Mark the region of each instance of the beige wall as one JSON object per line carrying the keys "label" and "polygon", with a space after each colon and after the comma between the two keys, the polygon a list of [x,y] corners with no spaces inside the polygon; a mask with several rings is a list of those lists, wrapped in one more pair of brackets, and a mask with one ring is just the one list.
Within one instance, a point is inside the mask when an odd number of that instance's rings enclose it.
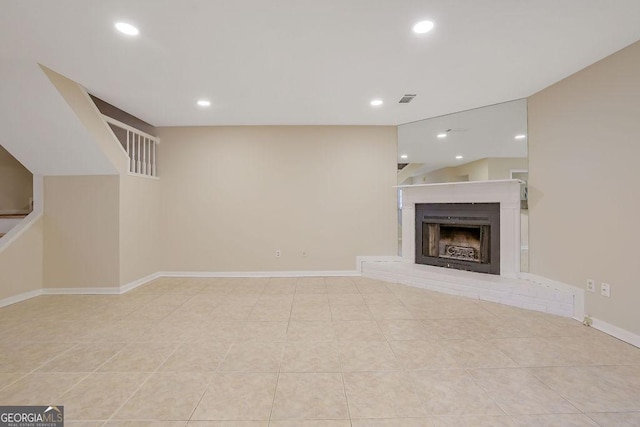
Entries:
{"label": "beige wall", "polygon": [[0,250],[0,300],[32,291],[41,289],[43,286],[43,225],[42,218],[40,218],[21,234],[8,246]]}
{"label": "beige wall", "polygon": [[640,42],[621,51],[532,96],[528,103],[530,214],[530,254],[531,272],[569,283],[584,288],[588,278],[611,285],[611,298],[606,298],[597,293],[586,293],[587,314],[640,335],[640,265],[638,257],[640,198],[637,193],[640,182],[638,128],[640,106]]}
{"label": "beige wall", "polygon": [[[357,255],[395,255],[397,251],[396,176],[396,127],[318,126],[256,127],[218,127],[162,128],[158,132],[162,142],[159,153],[162,200],[162,228],[165,253],[163,265],[168,271],[231,271],[354,270]],[[275,250],[282,250],[282,258],[275,258]]]}
{"label": "beige wall", "polygon": [[510,170],[527,170],[528,166],[528,162],[527,158],[485,158],[458,166],[439,169],[413,178],[413,184],[438,183],[468,181],[498,180],[503,179],[510,179]]}
{"label": "beige wall", "polygon": [[29,201],[33,194],[33,175],[18,161],[7,151],[0,145],[0,214],[5,213],[11,213],[15,211],[24,211],[29,209],[30,205]]}
{"label": "beige wall", "polygon": [[489,174],[488,170],[489,166],[487,159],[481,159],[479,160],[463,164],[459,166],[443,168],[414,178],[414,184],[422,184],[469,181],[481,181],[489,179]]}
{"label": "beige wall", "polygon": [[160,180],[127,175],[121,175],[120,180],[120,226],[119,230],[120,285],[125,285],[131,282],[162,270],[161,261],[162,252],[161,245],[164,233],[160,226],[161,213],[160,208]]}
{"label": "beige wall", "polygon": [[[159,181],[127,175],[128,162],[127,157],[111,130],[101,119],[99,111],[83,87],[71,80],[47,68],[41,67],[48,77],[98,144],[101,150],[120,174],[112,177],[102,176],[95,179],[85,176],[75,178],[65,177],[58,181],[47,178],[46,195],[53,205],[46,204],[48,222],[58,234],[53,236],[47,228],[47,239],[52,241],[47,255],[55,253],[55,259],[46,261],[47,285],[55,287],[99,287],[123,285],[160,270],[159,221]],[[81,272],[71,273],[58,266],[59,261],[69,266],[88,254],[94,254],[98,259],[105,258],[100,262],[91,263]],[[63,233],[72,232],[70,218],[81,219],[80,228],[86,232],[69,238],[71,242],[59,254],[54,252],[55,244],[64,240]],[[90,241],[104,242],[105,247],[103,251],[94,248]],[[71,182],[71,186],[67,192],[64,186]],[[68,200],[72,194],[75,200]],[[72,284],[64,285],[65,280]]]}
{"label": "beige wall", "polygon": [[44,181],[44,223],[45,227],[44,240],[44,286],[48,288],[70,288],[115,287],[120,285],[119,264],[119,176],[74,176],[46,177]]}
{"label": "beige wall", "polygon": [[528,170],[528,158],[488,158],[488,180],[494,180],[511,179],[511,170]]}
{"label": "beige wall", "polygon": [[46,67],[41,66],[43,71],[70,107],[98,145],[100,151],[100,155],[107,158],[114,168],[113,173],[126,173],[128,170],[128,158],[126,153],[118,142],[109,126],[102,120],[100,112],[89,96],[84,87],[60,74]]}

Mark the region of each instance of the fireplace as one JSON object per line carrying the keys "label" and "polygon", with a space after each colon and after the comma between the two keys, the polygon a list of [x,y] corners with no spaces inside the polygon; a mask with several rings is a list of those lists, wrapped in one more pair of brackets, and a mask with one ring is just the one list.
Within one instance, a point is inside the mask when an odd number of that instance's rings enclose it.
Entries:
{"label": "fireplace", "polygon": [[500,274],[500,203],[424,203],[415,205],[416,213],[415,220],[416,252],[415,263],[493,274]]}

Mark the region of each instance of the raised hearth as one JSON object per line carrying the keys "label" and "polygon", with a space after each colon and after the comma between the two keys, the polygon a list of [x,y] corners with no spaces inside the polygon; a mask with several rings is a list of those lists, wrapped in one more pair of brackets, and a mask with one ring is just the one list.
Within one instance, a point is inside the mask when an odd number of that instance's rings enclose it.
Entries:
{"label": "raised hearth", "polygon": [[584,316],[584,291],[562,283],[547,280],[541,282],[539,277],[530,275],[525,273],[523,278],[511,278],[465,271],[446,269],[431,266],[395,261],[364,261],[362,265],[362,276],[453,295],[457,295],[479,300],[489,301],[573,318],[581,321]]}

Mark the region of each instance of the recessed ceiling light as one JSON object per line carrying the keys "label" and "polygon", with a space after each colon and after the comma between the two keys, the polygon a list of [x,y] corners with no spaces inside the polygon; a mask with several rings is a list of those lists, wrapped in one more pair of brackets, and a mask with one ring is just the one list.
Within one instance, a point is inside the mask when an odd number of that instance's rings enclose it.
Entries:
{"label": "recessed ceiling light", "polygon": [[441,138],[439,139],[445,138],[447,137],[447,133],[443,133],[445,132],[437,134],[437,138]]}
{"label": "recessed ceiling light", "polygon": [[407,159],[408,157],[408,155],[404,154],[403,153],[400,157],[402,158],[400,159]]}
{"label": "recessed ceiling light", "polygon": [[207,107],[211,105],[211,102],[207,100],[202,99],[197,101],[197,105],[203,107]]}
{"label": "recessed ceiling light", "polygon": [[461,155],[457,155],[455,158],[459,160],[463,158],[463,156]]}
{"label": "recessed ceiling light", "polygon": [[122,22],[119,22],[115,24],[115,28],[122,33],[128,35],[134,36],[139,34],[139,29],[134,26],[130,24]]}
{"label": "recessed ceiling light", "polygon": [[515,136],[515,139],[518,140],[525,139],[526,137],[526,135],[524,134],[519,134]]}
{"label": "recessed ceiling light", "polygon": [[432,30],[435,24],[431,21],[426,20],[416,23],[413,27],[413,31],[418,34],[423,34],[428,32]]}
{"label": "recessed ceiling light", "polygon": [[372,106],[379,106],[383,104],[383,101],[380,99],[375,99],[370,102],[371,107]]}

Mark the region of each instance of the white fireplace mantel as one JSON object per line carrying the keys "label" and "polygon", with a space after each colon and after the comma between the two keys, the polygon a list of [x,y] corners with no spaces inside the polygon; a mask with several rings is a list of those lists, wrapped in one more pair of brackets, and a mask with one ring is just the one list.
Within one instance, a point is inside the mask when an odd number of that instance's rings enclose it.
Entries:
{"label": "white fireplace mantel", "polygon": [[398,186],[402,191],[402,257],[404,262],[415,263],[415,205],[421,203],[500,203],[500,267],[501,275],[511,276],[520,272],[520,255],[521,251],[520,242],[520,194],[521,180],[494,180],[492,181],[482,181]]}

